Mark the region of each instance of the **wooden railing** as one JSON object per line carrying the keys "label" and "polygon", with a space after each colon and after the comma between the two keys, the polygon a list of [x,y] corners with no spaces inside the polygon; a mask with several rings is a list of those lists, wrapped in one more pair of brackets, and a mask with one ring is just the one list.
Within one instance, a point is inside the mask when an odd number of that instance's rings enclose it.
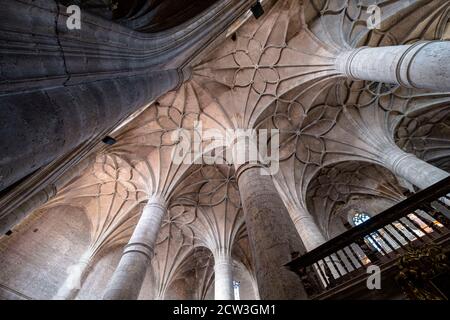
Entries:
{"label": "wooden railing", "polygon": [[365,273],[369,265],[375,265],[380,266],[397,259],[411,247],[418,247],[432,243],[439,243],[444,239],[448,239],[450,226],[450,178],[447,178],[428,188],[417,193],[365,222],[334,238],[313,250],[287,264],[288,267],[299,275],[309,296],[313,297],[321,294],[337,286],[345,283],[359,274]]}

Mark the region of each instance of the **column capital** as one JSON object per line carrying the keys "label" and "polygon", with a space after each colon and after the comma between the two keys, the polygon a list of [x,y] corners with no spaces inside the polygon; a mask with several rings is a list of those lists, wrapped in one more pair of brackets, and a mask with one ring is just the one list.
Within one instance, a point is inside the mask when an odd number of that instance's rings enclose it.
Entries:
{"label": "column capital", "polygon": [[392,171],[395,175],[404,179],[410,183],[421,189],[424,189],[449,176],[447,172],[428,163],[416,157],[414,154],[408,153],[399,148],[398,146],[394,145],[395,146],[390,146],[383,150],[383,153],[380,160],[385,167]]}
{"label": "column capital", "polygon": [[245,162],[247,163],[236,165],[235,166],[235,173],[236,181],[238,182],[241,175],[248,170],[253,169],[259,169],[262,171],[266,170],[267,172],[267,169],[265,165],[259,162]]}
{"label": "column capital", "polygon": [[218,251],[213,252],[215,266],[225,264],[232,264],[232,257],[230,252],[228,251],[230,250],[223,250],[219,252],[216,252]]}
{"label": "column capital", "polygon": [[307,214],[303,212],[298,212],[293,218],[294,225],[295,224],[302,222],[300,221],[306,220],[310,221],[314,221],[313,217],[308,213]]}
{"label": "column capital", "polygon": [[123,255],[130,253],[140,253],[144,255],[149,259],[151,259],[154,255],[154,250],[153,246],[140,242],[132,242],[134,243],[129,243],[125,246],[124,250]]}
{"label": "column capital", "polygon": [[145,208],[149,208],[156,207],[164,211],[164,213],[167,209],[167,202],[165,198],[165,197],[160,194],[154,194],[150,196],[145,206]]}
{"label": "column capital", "polygon": [[393,146],[389,146],[384,149],[383,151],[382,158],[385,165],[397,176],[401,176],[401,168],[403,164],[404,161],[410,158],[416,158],[416,156],[410,153],[408,153],[404,151],[394,144]]}
{"label": "column capital", "polygon": [[349,79],[354,80],[358,80],[358,79],[352,72],[352,64],[353,60],[358,53],[363,50],[369,47],[365,46],[364,46],[353,50],[348,50],[343,52],[336,57],[335,64],[336,70],[347,76]]}

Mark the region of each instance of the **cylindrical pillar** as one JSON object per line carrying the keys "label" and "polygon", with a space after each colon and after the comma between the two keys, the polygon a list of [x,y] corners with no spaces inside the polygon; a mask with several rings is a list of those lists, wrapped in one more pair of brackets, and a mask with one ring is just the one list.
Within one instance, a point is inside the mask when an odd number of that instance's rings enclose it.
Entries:
{"label": "cylindrical pillar", "polygon": [[275,299],[305,299],[306,295],[300,277],[283,266],[292,259],[292,254],[304,252],[301,240],[287,211],[277,191],[270,175],[261,175],[263,168],[257,165],[244,165],[237,169],[237,177],[253,259],[260,297],[264,300]]}
{"label": "cylindrical pillar", "polygon": [[335,65],[336,69],[350,78],[358,80],[366,80],[396,84],[409,88],[424,89],[428,89],[438,91],[450,91],[450,41],[430,41],[428,42],[420,42],[410,45],[391,46],[372,48],[364,47],[344,52],[337,57]]}
{"label": "cylindrical pillar", "polygon": [[81,288],[83,282],[90,265],[92,257],[92,251],[88,250],[82,256],[79,260],[77,264],[72,266],[68,268],[67,272],[69,273],[68,276],[56,294],[52,299],[55,300],[71,300],[75,299],[78,293]]}
{"label": "cylindrical pillar", "polygon": [[314,219],[314,218],[309,212],[304,204],[288,194],[282,191],[289,187],[280,184],[280,180],[273,176],[273,181],[288,211],[298,233],[306,250],[310,251],[326,242],[326,240],[321,230]]}
{"label": "cylindrical pillar", "polygon": [[384,149],[382,160],[384,165],[396,175],[404,179],[419,188],[424,189],[450,176],[450,174],[418,158],[414,154],[407,153],[394,145]]}
{"label": "cylindrical pillar", "polygon": [[326,240],[323,235],[322,232],[314,220],[313,216],[307,212],[303,209],[298,209],[293,215],[293,220],[294,224],[307,251],[310,251],[321,245],[326,242]]}
{"label": "cylindrical pillar", "polygon": [[137,300],[146,274],[149,263],[153,255],[154,248],[163,218],[166,212],[166,204],[164,199],[159,196],[155,196],[150,199],[145,207],[137,225],[129,242],[126,246],[118,266],[111,279],[104,296],[104,300]]}
{"label": "cylindrical pillar", "polygon": [[215,300],[234,300],[233,277],[233,267],[231,258],[229,254],[218,254],[214,256],[215,287]]}

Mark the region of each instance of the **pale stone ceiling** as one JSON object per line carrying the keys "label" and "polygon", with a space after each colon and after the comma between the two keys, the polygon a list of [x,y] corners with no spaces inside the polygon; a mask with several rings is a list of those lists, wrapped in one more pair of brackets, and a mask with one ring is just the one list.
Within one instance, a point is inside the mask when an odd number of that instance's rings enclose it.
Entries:
{"label": "pale stone ceiling", "polygon": [[[230,208],[230,199],[221,197],[214,201],[209,192],[203,192],[197,187],[208,188],[207,177],[196,174],[189,174],[177,189],[183,191],[175,196],[172,191],[188,168],[171,164],[169,157],[173,143],[170,137],[171,132],[179,128],[193,129],[195,121],[202,121],[203,127],[224,130],[231,128],[275,128],[281,131],[281,170],[276,180],[281,195],[290,210],[293,220],[305,225],[301,215],[307,215],[306,194],[321,168],[352,160],[383,164],[379,157],[386,145],[395,146],[394,137],[398,124],[405,115],[435,108],[449,103],[449,94],[435,94],[380,84],[360,81],[353,82],[343,80],[334,69],[334,59],[338,53],[353,46],[368,45],[388,45],[408,43],[421,39],[433,39],[442,32],[443,25],[436,23],[435,14],[442,15],[447,4],[433,2],[424,8],[412,6],[406,14],[411,18],[399,21],[389,16],[384,17],[386,29],[368,34],[364,24],[367,17],[363,6],[356,8],[356,1],[307,2],[305,8],[297,1],[279,1],[274,8],[262,21],[254,20],[248,22],[237,31],[235,40],[230,39],[193,68],[191,80],[181,86],[178,91],[169,93],[163,97],[128,128],[117,136],[119,143],[107,151],[128,160],[139,175],[149,181],[144,188],[147,194],[158,192],[168,195],[177,203],[190,196],[193,202],[216,202],[216,206],[200,207],[196,214],[181,210],[174,220],[182,218],[184,227],[189,229],[188,235],[212,251],[233,249],[234,235],[243,223],[243,218],[239,216],[239,196],[235,186],[234,203]],[[393,14],[407,6],[403,1],[386,1],[386,12]],[[394,185],[388,191],[376,193],[381,197],[402,198],[398,187]],[[316,9],[322,13],[313,19],[304,16]],[[366,179],[361,187],[377,191]],[[228,222],[229,216],[233,211],[235,218]],[[228,224],[235,227],[227,230]],[[406,28],[411,31],[405,36]],[[340,20],[340,26],[333,25]]]}
{"label": "pale stone ceiling", "polygon": [[[40,211],[67,205],[83,209],[91,224],[89,249],[80,260],[91,263],[100,252],[125,244],[129,239],[145,202],[154,195],[162,195],[170,204],[158,237],[152,268],[155,286],[154,298],[164,298],[173,284],[181,279],[193,279],[194,293],[183,292],[179,294],[204,299],[212,283],[214,257],[228,254],[254,277],[249,245],[233,166],[226,165],[176,165],[170,159],[179,141],[173,141],[173,133],[181,128],[193,131],[196,121],[201,121],[205,129],[216,129],[223,133],[226,129],[273,128],[280,130],[280,171],[274,177],[275,184],[300,234],[309,222],[317,221],[325,234],[340,204],[347,202],[354,194],[397,201],[404,196],[402,176],[397,179],[387,168],[386,159],[380,157],[387,149],[400,147],[424,160],[439,163],[449,158],[448,121],[450,93],[437,93],[365,81],[349,81],[336,69],[335,62],[337,55],[354,47],[394,45],[443,38],[450,4],[446,1],[378,1],[385,13],[381,30],[369,31],[365,26],[367,15],[364,4],[372,1],[312,1],[280,0],[264,18],[249,21],[237,30],[235,39],[230,38],[193,67],[191,79],[159,99],[114,136],[119,142],[98,154],[94,165],[79,178],[62,189]],[[308,250],[324,239],[318,229],[317,234],[303,240]],[[203,146],[217,147],[204,139]],[[184,285],[174,286],[174,290],[183,290]]]}

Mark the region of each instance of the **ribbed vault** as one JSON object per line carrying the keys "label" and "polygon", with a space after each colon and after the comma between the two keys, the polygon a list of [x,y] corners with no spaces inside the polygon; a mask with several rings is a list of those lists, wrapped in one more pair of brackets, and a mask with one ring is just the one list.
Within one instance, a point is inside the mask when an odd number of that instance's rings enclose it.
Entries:
{"label": "ribbed vault", "polygon": [[[152,218],[159,212],[162,217],[155,234],[156,241],[141,248],[140,240],[132,243],[134,253],[143,251],[152,261],[140,296],[157,299],[205,299],[211,297],[215,281],[230,284],[232,269],[236,270],[252,284],[255,297],[259,297],[254,256],[245,217],[242,193],[238,186],[240,167],[214,150],[225,145],[223,138],[229,129],[267,129],[279,132],[279,170],[269,177],[271,181],[278,192],[307,250],[311,250],[348,228],[348,215],[353,212],[378,213],[400,201],[411,191],[429,186],[434,180],[422,182],[420,167],[430,178],[443,173],[428,163],[450,172],[450,92],[439,92],[365,80],[349,79],[338,67],[339,57],[356,48],[412,44],[422,40],[441,40],[447,37],[450,2],[442,0],[377,1],[383,12],[380,29],[367,29],[368,8],[372,1],[340,0],[280,0],[260,19],[250,19],[221,43],[183,70],[189,78],[156,99],[132,120],[112,133],[116,143],[102,148],[95,155],[95,163],[59,189],[55,196],[38,209],[41,214],[62,208],[76,208],[84,213],[90,222],[89,247],[78,263],[79,268],[58,291],[56,298],[74,299],[79,291],[68,281],[78,275],[84,280],[89,269],[103,256],[128,244],[144,215]],[[130,29],[143,33],[158,33],[187,24],[192,25],[198,13],[220,6],[217,1],[134,1],[120,1],[111,10],[111,19]],[[132,54],[130,70],[138,69],[142,56]],[[211,154],[225,162],[209,163],[205,156]],[[135,49],[125,43],[122,49],[126,54]],[[142,97],[138,87],[124,101],[135,95]],[[187,150],[179,161],[174,161],[180,150]],[[145,41],[133,33],[136,44]],[[215,130],[205,136],[198,130]]]}

